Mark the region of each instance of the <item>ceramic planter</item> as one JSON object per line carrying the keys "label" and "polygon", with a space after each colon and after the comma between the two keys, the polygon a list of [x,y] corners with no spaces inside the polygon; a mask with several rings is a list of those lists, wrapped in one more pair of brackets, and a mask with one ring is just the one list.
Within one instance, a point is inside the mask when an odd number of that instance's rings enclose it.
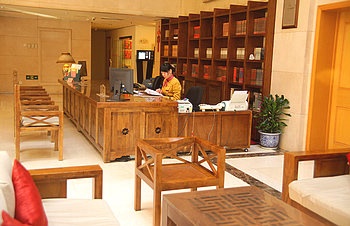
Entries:
{"label": "ceramic planter", "polygon": [[267,133],[259,131],[260,135],[260,144],[263,148],[274,149],[278,149],[280,137],[281,133]]}

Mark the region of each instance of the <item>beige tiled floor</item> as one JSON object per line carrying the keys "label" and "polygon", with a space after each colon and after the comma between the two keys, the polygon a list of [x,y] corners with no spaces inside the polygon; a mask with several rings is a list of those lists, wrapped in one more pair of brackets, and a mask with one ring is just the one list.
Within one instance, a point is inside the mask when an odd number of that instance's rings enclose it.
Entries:
{"label": "beige tiled floor", "polygon": [[[57,161],[57,153],[52,151],[52,144],[45,140],[45,134],[39,134],[35,136],[29,134],[22,137],[23,142],[22,145],[21,162],[28,169],[78,165],[93,164],[100,164],[104,172],[103,197],[109,204],[115,215],[122,225],[129,226],[133,225],[142,226],[152,225],[152,190],[145,184],[142,185],[142,210],[137,212],[133,210],[134,178],[134,161],[103,163],[99,154],[93,147],[73,125],[68,119],[65,119],[64,130],[64,161]],[[228,159],[227,163],[258,179],[281,192],[283,156],[278,154],[278,156],[243,158]],[[1,128],[0,133],[0,150],[6,150],[13,158],[14,154],[13,119],[13,99],[12,95],[0,95],[0,103],[1,111],[0,124]],[[91,195],[90,189],[91,181],[84,179],[70,182],[69,187],[69,198],[89,198]],[[225,187],[232,187],[247,186],[248,184],[226,172],[225,177]],[[256,146],[251,146],[249,153],[264,151]]]}

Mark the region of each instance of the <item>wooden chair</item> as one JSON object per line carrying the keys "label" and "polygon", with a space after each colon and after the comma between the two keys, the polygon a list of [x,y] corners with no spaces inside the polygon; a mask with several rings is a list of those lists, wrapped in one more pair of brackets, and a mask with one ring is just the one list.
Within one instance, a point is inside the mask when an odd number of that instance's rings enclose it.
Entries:
{"label": "wooden chair", "polygon": [[[176,138],[159,138],[139,140],[136,148],[135,159],[135,182],[134,205],[135,210],[141,210],[141,179],[145,181],[153,190],[153,225],[160,226],[161,206],[161,191],[190,188],[193,192],[197,187],[214,186],[220,188],[224,188],[225,156],[226,150],[205,140],[200,139],[196,137],[178,137]],[[192,156],[184,156],[178,155],[178,152],[183,152],[188,150]],[[217,163],[215,167],[212,161],[215,159]]]}
{"label": "wooden chair", "polygon": [[59,110],[58,106],[54,105],[22,105],[20,98],[20,85],[16,84],[15,85],[15,141],[16,159],[20,160],[20,137],[22,132],[27,131],[44,131],[48,132],[51,136],[51,141],[55,143],[54,150],[58,150],[58,159],[63,161],[63,111]]}

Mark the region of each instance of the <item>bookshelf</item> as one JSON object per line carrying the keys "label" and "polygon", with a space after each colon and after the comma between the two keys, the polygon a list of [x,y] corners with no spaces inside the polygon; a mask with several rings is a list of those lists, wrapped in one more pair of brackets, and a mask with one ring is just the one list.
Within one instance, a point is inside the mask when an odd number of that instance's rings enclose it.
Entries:
{"label": "bookshelf", "polygon": [[176,65],[177,69],[176,74],[183,83],[183,94],[192,86],[204,86],[203,103],[214,104],[230,99],[230,90],[248,90],[250,94],[249,107],[253,112],[259,110],[257,100],[269,94],[270,90],[273,40],[274,34],[274,25],[276,5],[275,1],[264,2],[248,1],[247,5],[231,5],[226,9],[216,8],[212,11],[202,11],[197,14],[191,14],[176,18],[162,19],[161,24],[161,63],[168,62]]}

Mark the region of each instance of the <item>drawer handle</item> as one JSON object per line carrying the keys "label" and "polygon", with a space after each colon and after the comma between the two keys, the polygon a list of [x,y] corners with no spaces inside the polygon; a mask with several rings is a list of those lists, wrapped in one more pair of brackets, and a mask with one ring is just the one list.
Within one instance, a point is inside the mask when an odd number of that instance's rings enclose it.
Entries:
{"label": "drawer handle", "polygon": [[122,128],[122,133],[123,135],[127,135],[129,132],[128,128],[124,128],[123,130]]}
{"label": "drawer handle", "polygon": [[159,134],[161,132],[161,128],[160,127],[156,127],[155,132],[155,133]]}

